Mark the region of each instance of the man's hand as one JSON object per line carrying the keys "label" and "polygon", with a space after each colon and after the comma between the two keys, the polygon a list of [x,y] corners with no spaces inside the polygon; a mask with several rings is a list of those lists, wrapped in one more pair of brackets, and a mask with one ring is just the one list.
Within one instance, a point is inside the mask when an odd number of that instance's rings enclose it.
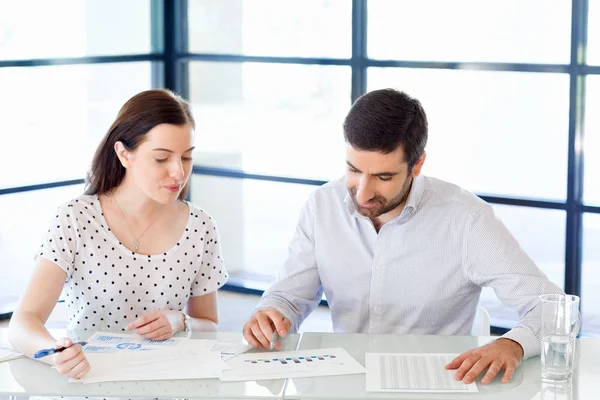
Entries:
{"label": "man's hand", "polygon": [[[263,348],[270,349],[270,340],[275,329],[281,338],[285,337],[291,328],[291,321],[283,317],[281,313],[271,308],[256,311],[253,315],[243,327],[243,333],[244,337],[253,348]],[[278,339],[274,349],[281,349],[281,344]]]}
{"label": "man's hand", "polygon": [[505,338],[501,338],[493,342],[478,348],[470,350],[460,355],[446,365],[446,369],[458,369],[455,375],[455,380],[461,380],[466,384],[472,383],[483,371],[489,367],[487,372],[480,382],[487,385],[503,368],[505,372],[502,378],[502,383],[509,382],[515,370],[520,364],[523,354],[523,350],[520,344],[510,339]]}

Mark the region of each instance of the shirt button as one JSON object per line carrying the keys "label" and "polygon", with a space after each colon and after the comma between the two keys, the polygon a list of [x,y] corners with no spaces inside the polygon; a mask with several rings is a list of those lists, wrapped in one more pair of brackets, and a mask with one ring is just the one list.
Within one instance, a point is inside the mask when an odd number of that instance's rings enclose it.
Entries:
{"label": "shirt button", "polygon": [[377,314],[380,313],[381,309],[379,306],[373,306],[372,309],[373,312]]}
{"label": "shirt button", "polygon": [[381,270],[384,268],[380,265],[378,265],[374,268],[376,268],[376,270]]}

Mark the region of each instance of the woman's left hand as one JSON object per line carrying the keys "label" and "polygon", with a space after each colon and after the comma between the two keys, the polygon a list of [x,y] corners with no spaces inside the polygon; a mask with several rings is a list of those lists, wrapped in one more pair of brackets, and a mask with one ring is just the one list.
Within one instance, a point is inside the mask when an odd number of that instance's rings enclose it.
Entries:
{"label": "woman's left hand", "polygon": [[157,340],[163,340],[171,338],[175,333],[183,329],[183,315],[180,311],[170,310],[156,310],[145,315],[130,323],[127,327],[128,330],[134,330],[140,335],[148,339]]}

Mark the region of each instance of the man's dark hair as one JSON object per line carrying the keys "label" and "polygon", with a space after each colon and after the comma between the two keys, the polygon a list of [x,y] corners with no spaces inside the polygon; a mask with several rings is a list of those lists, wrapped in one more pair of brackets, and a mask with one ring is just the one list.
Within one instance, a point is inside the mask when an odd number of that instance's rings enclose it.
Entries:
{"label": "man's dark hair", "polygon": [[354,148],[359,150],[376,151],[386,154],[393,152],[401,145],[405,155],[405,160],[411,169],[424,152],[428,136],[428,125],[425,112],[419,101],[403,92],[395,89],[388,88],[369,92],[363,95],[354,103],[346,117],[343,125],[345,140]]}

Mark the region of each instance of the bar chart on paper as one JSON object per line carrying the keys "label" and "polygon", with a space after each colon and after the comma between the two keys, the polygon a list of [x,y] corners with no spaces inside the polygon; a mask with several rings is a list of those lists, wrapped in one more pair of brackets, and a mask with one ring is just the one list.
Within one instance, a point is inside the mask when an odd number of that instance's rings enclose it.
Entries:
{"label": "bar chart on paper", "polygon": [[248,353],[237,356],[227,361],[231,369],[225,370],[221,380],[226,381],[273,379],[335,375],[357,374],[366,372],[364,367],[342,348],[325,349],[281,352]]}
{"label": "bar chart on paper", "polygon": [[279,364],[283,365],[292,364],[306,364],[315,362],[318,363],[321,361],[332,361],[337,359],[337,356],[334,354],[320,354],[318,355],[312,355],[289,357],[279,357],[259,359],[245,359],[243,363],[256,364]]}
{"label": "bar chart on paper", "polygon": [[462,393],[479,392],[475,383],[465,384],[454,379],[455,371],[445,369],[445,365],[455,358],[457,354],[426,354],[404,353],[366,353],[366,390],[370,392],[413,392],[417,393],[430,392],[440,393],[445,392]]}

